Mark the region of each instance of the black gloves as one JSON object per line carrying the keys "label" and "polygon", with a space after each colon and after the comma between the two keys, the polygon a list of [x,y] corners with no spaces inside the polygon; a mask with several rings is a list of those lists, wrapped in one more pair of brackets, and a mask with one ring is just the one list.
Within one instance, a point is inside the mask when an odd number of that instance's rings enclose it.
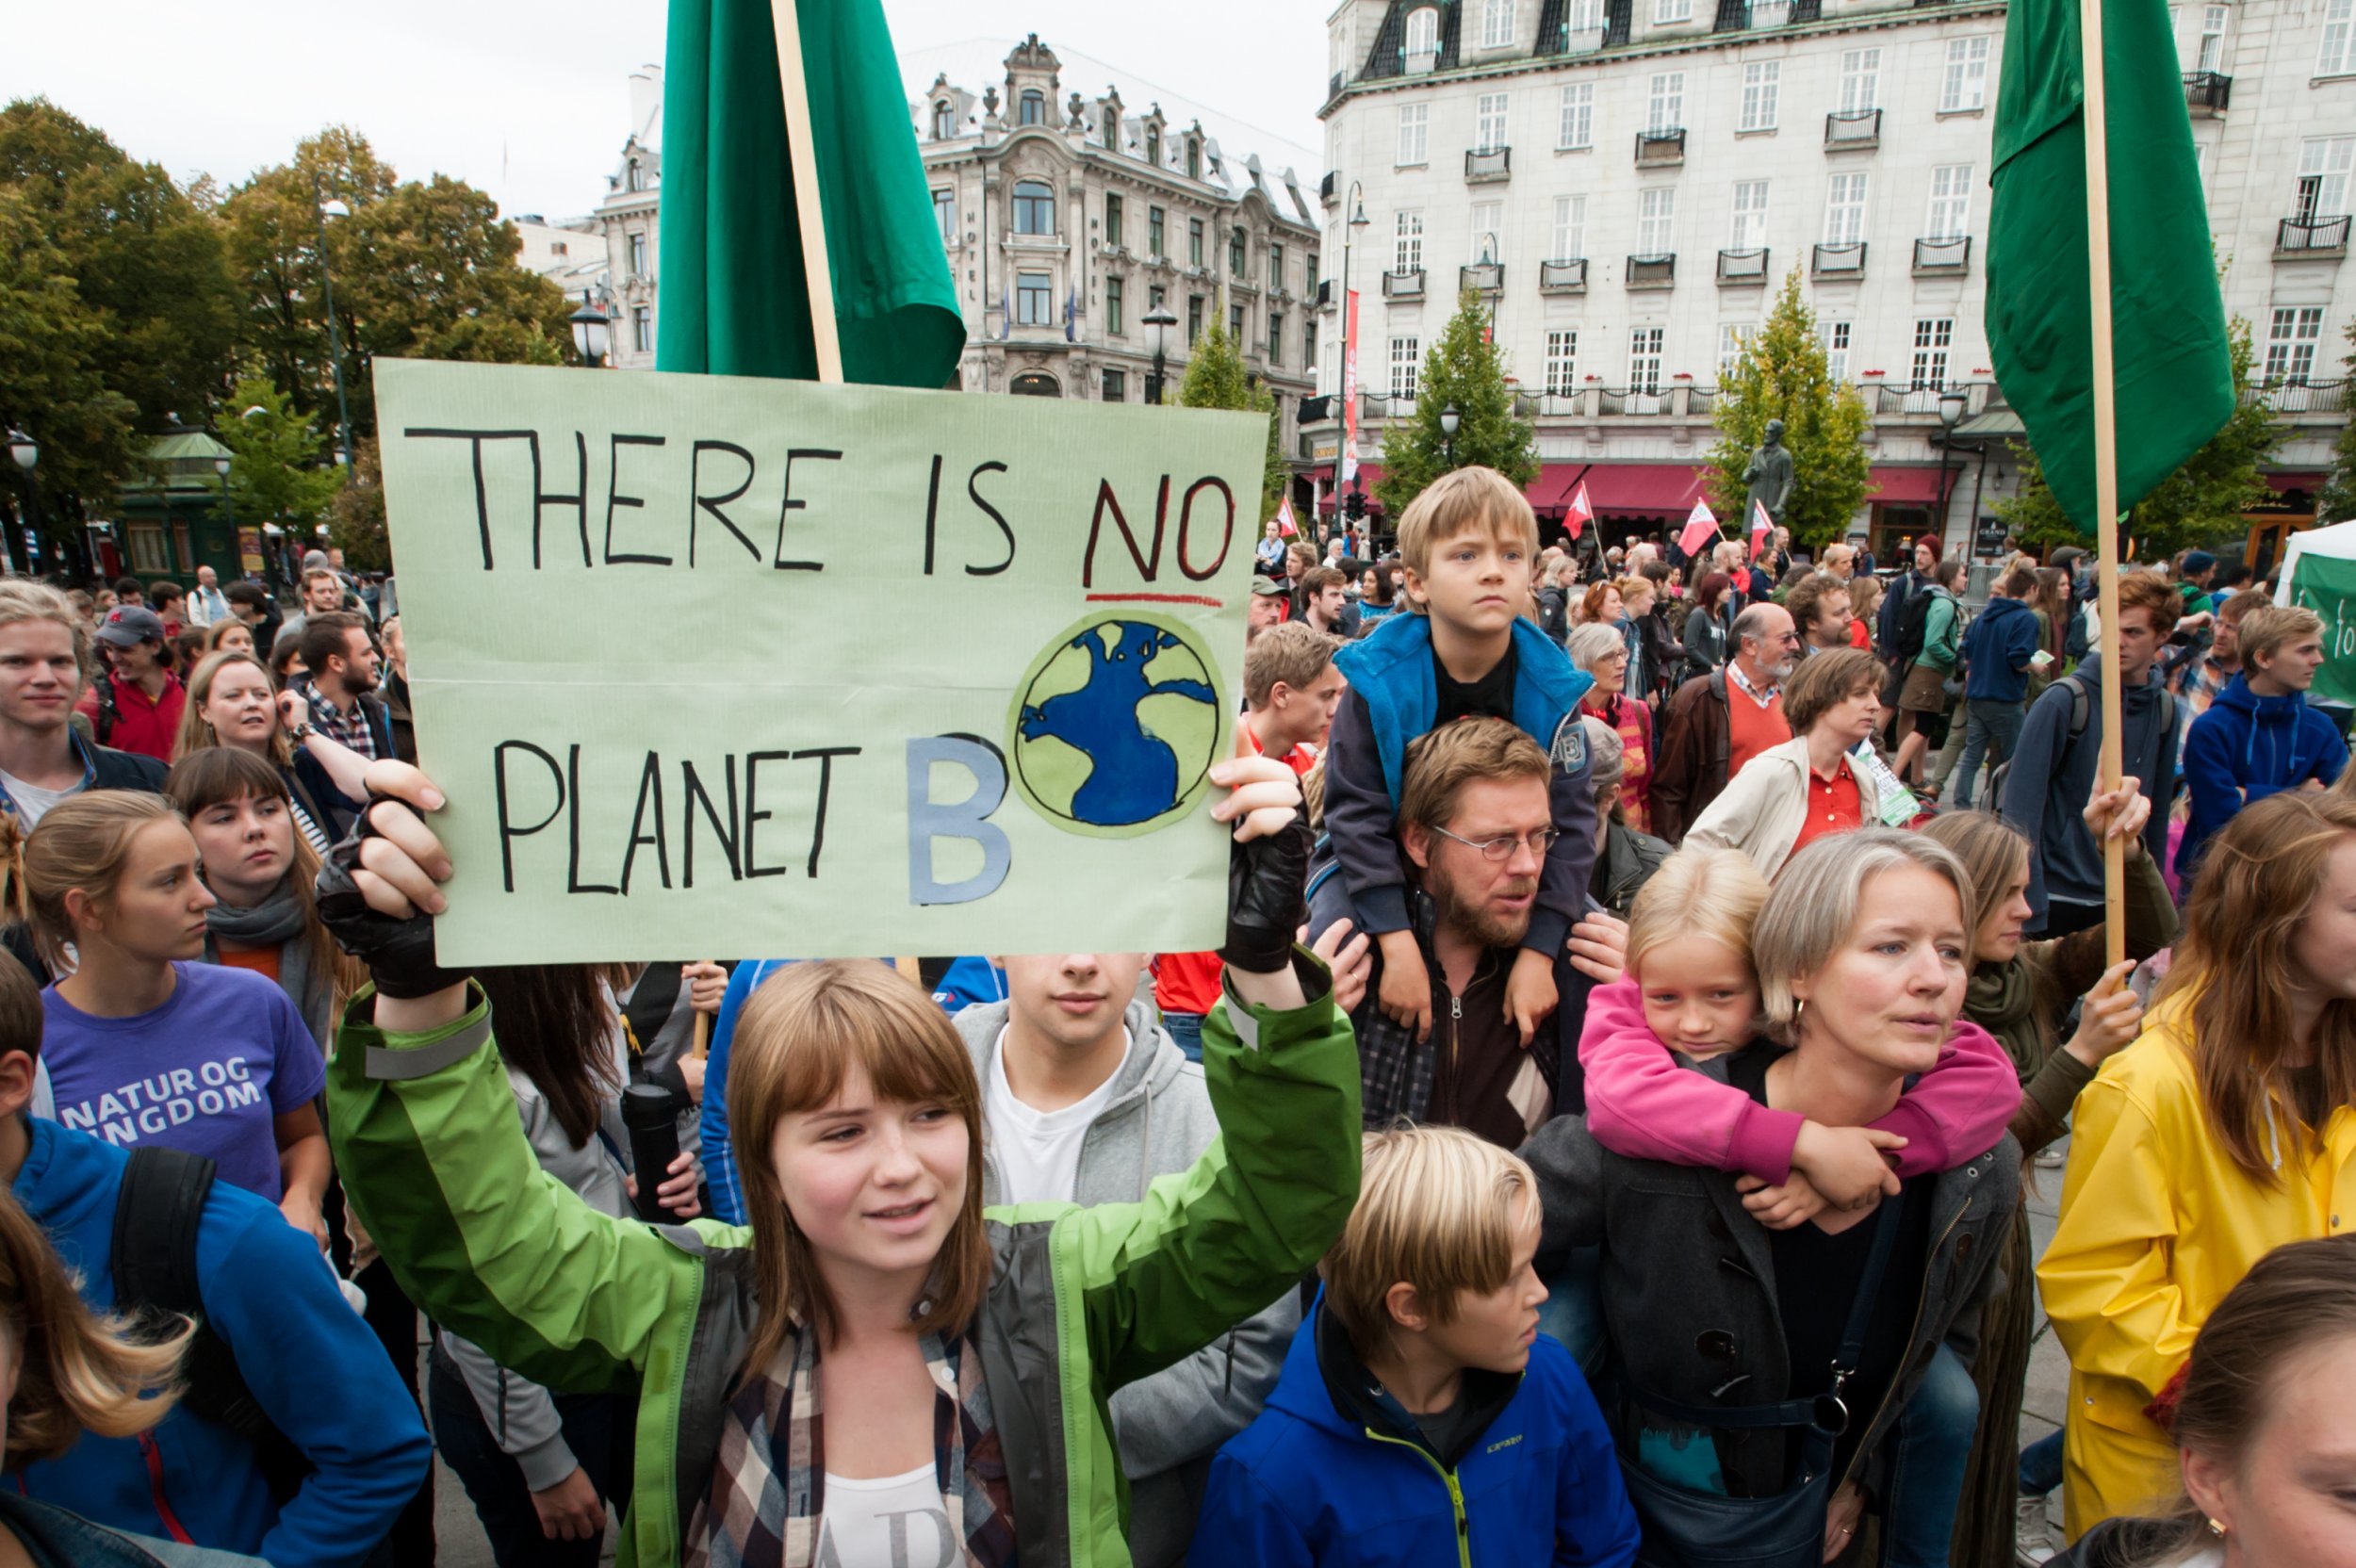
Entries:
{"label": "black gloves", "polygon": [[316,880],[317,907],[321,922],[339,947],[368,967],[381,994],[397,999],[422,998],[466,981],[466,973],[441,969],[434,961],[433,919],[420,911],[400,920],[369,907],[352,877],[364,839],[378,836],[369,816],[377,802],[392,797],[372,794],[345,837],[332,849]]}
{"label": "black gloves", "polygon": [[1297,808],[1292,821],[1278,833],[1231,844],[1230,890],[1227,935],[1218,954],[1228,967],[1248,973],[1273,973],[1288,969],[1299,928],[1306,917],[1306,884],[1313,840],[1304,809]]}

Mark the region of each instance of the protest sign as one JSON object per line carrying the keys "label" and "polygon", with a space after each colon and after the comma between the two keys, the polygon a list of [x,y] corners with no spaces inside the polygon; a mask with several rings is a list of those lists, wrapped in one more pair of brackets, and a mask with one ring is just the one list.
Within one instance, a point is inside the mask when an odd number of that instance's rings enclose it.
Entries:
{"label": "protest sign", "polygon": [[1226,893],[1227,835],[1203,810],[1209,765],[1232,749],[1267,428],[1265,416],[733,378],[381,361],[375,370],[389,533],[397,564],[420,761],[450,800],[435,822],[457,867],[436,939],[445,964],[613,960],[658,956],[801,956],[1207,949],[1219,939]]}
{"label": "protest sign", "polygon": [[2324,660],[2310,689],[2310,699],[2356,704],[2356,522],[2292,534],[2281,576],[2277,602],[2307,608],[2317,613],[2325,625]]}

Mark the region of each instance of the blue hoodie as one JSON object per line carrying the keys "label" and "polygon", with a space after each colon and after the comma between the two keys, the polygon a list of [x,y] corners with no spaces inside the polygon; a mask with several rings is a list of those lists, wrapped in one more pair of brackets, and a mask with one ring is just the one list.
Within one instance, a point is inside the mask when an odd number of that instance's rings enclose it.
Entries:
{"label": "blue hoodie", "polygon": [[2009,598],[1991,597],[1986,608],[1972,623],[1964,638],[1964,651],[1969,669],[1966,694],[1968,700],[2020,703],[2026,697],[2028,665],[2037,647],[2038,631],[2035,612],[2025,602]]}
{"label": "blue hoodie", "polygon": [[2244,675],[2237,673],[2189,727],[2182,769],[2189,786],[2190,814],[2174,864],[2179,878],[2189,882],[2208,841],[2243,806],[2313,779],[2327,786],[2335,781],[2349,760],[2349,749],[2329,718],[2306,703],[2304,693],[2261,697],[2250,690]]}
{"label": "blue hoodie", "polygon": [[[198,1223],[197,1266],[207,1322],[237,1356],[239,1371],[263,1411],[319,1467],[283,1510],[275,1505],[248,1442],[181,1408],[147,1435],[124,1440],[85,1434],[62,1459],[29,1466],[17,1477],[25,1494],[113,1529],[261,1557],[282,1568],[356,1568],[383,1540],[425,1477],[432,1448],[417,1409],[369,1328],[343,1298],[311,1237],[290,1227],[272,1203],[216,1181]],[[13,1193],[80,1277],[83,1299],[102,1312],[112,1308],[111,1233],[126,1152],[90,1135],[29,1118],[30,1147]]]}
{"label": "blue hoodie", "polygon": [[1254,1424],[1223,1446],[1214,1462],[1188,1561],[1197,1568],[1439,1568],[1443,1564],[1625,1565],[1634,1561],[1640,1534],[1611,1438],[1593,1396],[1566,1349],[1544,1334],[1533,1344],[1527,1370],[1517,1378],[1468,1371],[1463,1397],[1486,1403],[1488,1414],[1463,1432],[1450,1467],[1432,1452],[1398,1403],[1374,1387],[1321,1300],[1295,1336],[1275,1391]]}

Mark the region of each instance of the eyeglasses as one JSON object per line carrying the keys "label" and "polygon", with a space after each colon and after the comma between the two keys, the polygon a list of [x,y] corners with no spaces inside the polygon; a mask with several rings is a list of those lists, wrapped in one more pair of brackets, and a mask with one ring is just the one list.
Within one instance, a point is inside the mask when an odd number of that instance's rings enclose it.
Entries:
{"label": "eyeglasses", "polygon": [[1534,856],[1542,861],[1561,835],[1558,830],[1548,827],[1535,830],[1528,835],[1507,835],[1481,841],[1470,840],[1435,825],[1430,830],[1439,836],[1476,850],[1485,860],[1502,862],[1511,858],[1516,850],[1527,845]]}

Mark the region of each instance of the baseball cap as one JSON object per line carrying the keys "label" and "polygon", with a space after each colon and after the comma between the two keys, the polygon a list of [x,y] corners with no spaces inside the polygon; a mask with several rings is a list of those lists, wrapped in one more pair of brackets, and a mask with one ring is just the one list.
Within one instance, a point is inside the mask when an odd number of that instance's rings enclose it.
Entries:
{"label": "baseball cap", "polygon": [[95,633],[97,640],[117,646],[129,646],[143,641],[162,642],[165,637],[164,623],[155,612],[141,606],[119,606],[110,611]]}
{"label": "baseball cap", "polygon": [[1265,575],[1255,575],[1252,584],[1252,594],[1256,596],[1287,596],[1287,591],[1281,583]]}
{"label": "baseball cap", "polygon": [[2194,549],[2186,553],[2183,560],[2182,572],[2189,578],[2217,565],[2217,559],[2212,553],[2203,550]]}

